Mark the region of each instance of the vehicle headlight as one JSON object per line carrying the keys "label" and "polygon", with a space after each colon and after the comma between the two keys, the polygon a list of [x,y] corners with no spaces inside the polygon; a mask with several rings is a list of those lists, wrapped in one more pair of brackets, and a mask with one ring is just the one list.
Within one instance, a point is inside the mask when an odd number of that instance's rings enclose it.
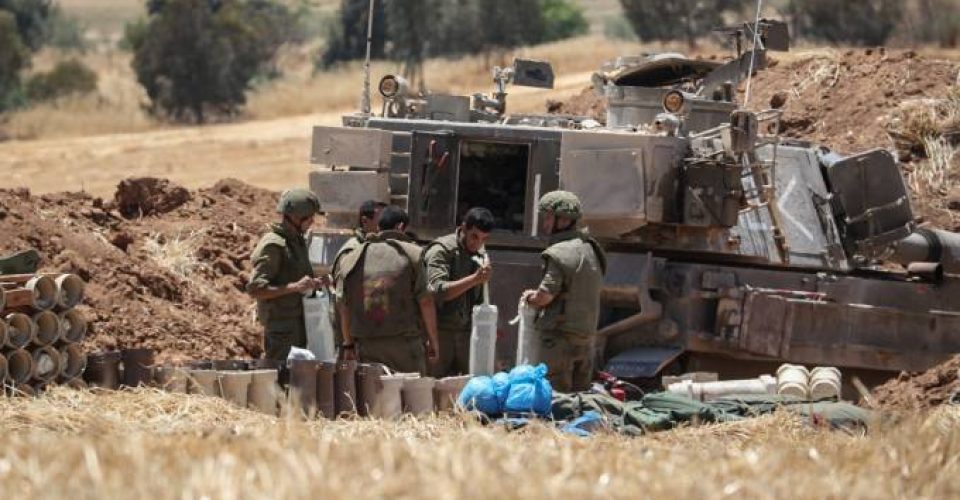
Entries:
{"label": "vehicle headlight", "polygon": [[395,75],[386,75],[380,80],[378,88],[382,96],[386,98],[392,98],[401,95],[405,95],[407,86],[404,79]]}
{"label": "vehicle headlight", "polygon": [[670,113],[679,113],[683,107],[685,99],[682,93],[676,90],[670,90],[664,97],[662,102],[664,110]]}

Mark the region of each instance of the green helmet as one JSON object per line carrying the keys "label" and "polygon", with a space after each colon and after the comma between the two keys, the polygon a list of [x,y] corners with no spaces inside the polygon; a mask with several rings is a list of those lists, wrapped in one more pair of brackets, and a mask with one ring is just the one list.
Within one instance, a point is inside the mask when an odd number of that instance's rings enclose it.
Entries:
{"label": "green helmet", "polygon": [[306,217],[319,213],[321,206],[318,197],[312,192],[305,189],[298,188],[284,191],[281,195],[277,208],[277,212],[286,215],[290,215],[298,217]]}
{"label": "green helmet", "polygon": [[576,220],[582,216],[581,202],[576,195],[568,191],[556,190],[544,194],[539,201],[539,211],[550,211],[557,215]]}

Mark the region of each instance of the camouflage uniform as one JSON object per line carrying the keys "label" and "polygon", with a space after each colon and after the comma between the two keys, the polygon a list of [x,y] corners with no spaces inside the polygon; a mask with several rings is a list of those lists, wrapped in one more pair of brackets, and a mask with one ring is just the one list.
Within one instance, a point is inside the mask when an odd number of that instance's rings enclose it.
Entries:
{"label": "camouflage uniform", "polygon": [[[315,276],[309,259],[307,244],[302,234],[281,224],[273,224],[269,232],[262,237],[251,256],[253,271],[247,286],[248,291],[269,286],[281,287],[298,281],[305,276]],[[306,348],[306,338],[302,296],[299,292],[267,300],[257,300],[257,319],[265,327],[264,344],[265,357],[269,359],[285,360],[292,346]],[[278,213],[296,213],[301,207],[295,205],[291,210],[290,201],[317,204],[314,212],[319,209],[319,203],[311,193],[299,190],[285,192],[278,207]]]}
{"label": "camouflage uniform", "polygon": [[475,273],[479,266],[473,259],[479,254],[471,254],[460,244],[459,231],[437,239],[427,246],[424,259],[426,263],[428,284],[431,292],[436,295],[437,307],[439,346],[439,360],[429,368],[433,377],[441,377],[469,373],[469,359],[472,307],[482,303],[482,286],[474,287],[455,299],[448,301],[442,299],[443,294],[450,282],[456,281]]}
{"label": "camouflage uniform", "polygon": [[419,300],[429,295],[422,259],[422,249],[402,233],[394,231],[384,231],[378,234],[370,234],[358,249],[345,254],[342,263],[342,279],[338,286],[337,298],[345,303],[350,319],[350,332],[356,347],[357,360],[362,363],[382,363],[394,371],[425,373],[426,359],[420,324]]}
{"label": "camouflage uniform", "polygon": [[[539,312],[535,324],[536,331],[541,340],[540,353],[541,360],[549,367],[548,377],[554,389],[561,392],[581,391],[589,389],[593,374],[594,344],[600,309],[600,291],[606,266],[605,255],[597,242],[583,231],[574,228],[551,235],[550,245],[542,254],[544,261],[544,275],[538,289],[554,296],[554,300]],[[547,209],[575,219],[580,217],[579,201],[569,193],[555,191],[544,196],[547,206],[541,200],[541,210]]]}

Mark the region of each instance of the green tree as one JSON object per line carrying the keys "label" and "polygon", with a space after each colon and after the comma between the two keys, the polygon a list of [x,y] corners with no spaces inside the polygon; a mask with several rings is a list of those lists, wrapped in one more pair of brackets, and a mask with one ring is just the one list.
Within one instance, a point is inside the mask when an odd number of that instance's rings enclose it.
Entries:
{"label": "green tree", "polygon": [[533,44],[543,40],[544,28],[544,20],[541,13],[539,0],[477,0],[479,4],[479,25],[481,29],[479,35],[482,42],[482,50],[488,53],[493,52],[503,53],[508,49],[529,44]]}
{"label": "green tree", "polygon": [[39,49],[47,39],[50,31],[49,20],[54,11],[54,0],[0,0],[0,11],[7,11],[14,15],[18,32],[23,43],[31,50],[35,51]]}
{"label": "green tree", "polygon": [[746,3],[744,0],[674,0],[670,1],[652,0],[619,0],[625,13],[640,41],[662,41],[685,40],[690,47],[695,47],[697,38],[706,35],[713,29],[723,25],[725,13],[741,11]]}
{"label": "green tree", "polygon": [[[589,26],[580,7],[568,0],[377,0],[374,15],[373,57],[387,57],[404,63],[404,74],[414,80],[418,79],[418,69],[426,57],[451,56],[484,52],[488,54],[502,53],[515,47],[557,40],[586,33]],[[341,0],[340,22],[335,23],[328,38],[327,48],[317,66],[324,67],[339,61],[358,59],[364,57],[369,0]]]}
{"label": "green tree", "polygon": [[285,42],[284,26],[293,21],[284,7],[269,0],[151,0],[151,14],[145,26],[128,30],[130,44],[134,51],[133,68],[151,100],[151,111],[178,121],[205,122],[210,113],[222,116],[234,116],[245,102],[245,93],[254,77],[271,69],[271,62],[280,46]]}
{"label": "green tree", "polygon": [[11,108],[19,104],[22,98],[20,94],[20,71],[28,66],[30,62],[30,52],[20,37],[15,17],[12,13],[0,10],[0,112]]}
{"label": "green tree", "polygon": [[[339,62],[361,59],[365,56],[368,25],[369,0],[341,0],[341,5],[339,11],[339,21],[332,24],[326,38],[326,48],[318,62],[318,67],[327,68]],[[373,58],[382,59],[385,54],[385,33],[386,25],[384,11],[384,3],[391,0],[376,0],[373,21],[373,30],[371,54]]]}
{"label": "green tree", "polygon": [[418,85],[422,90],[425,85],[423,78],[422,66],[433,37],[433,26],[424,20],[430,19],[438,3],[431,0],[407,0],[403,2],[385,2],[384,11],[387,38],[390,42],[388,51],[391,59],[403,62],[402,75],[413,85]]}
{"label": "green tree", "polygon": [[544,20],[544,29],[541,42],[547,42],[560,40],[586,34],[589,29],[589,24],[585,17],[581,8],[568,0],[541,0],[541,14]]}
{"label": "green tree", "polygon": [[791,0],[787,9],[793,20],[794,33],[802,37],[829,42],[870,46],[884,44],[897,25],[903,12],[903,0],[845,0],[841,2],[830,0]]}
{"label": "green tree", "polygon": [[960,0],[918,0],[917,7],[920,26],[916,31],[914,38],[916,42],[934,42],[943,47],[952,48],[957,47],[960,42]]}

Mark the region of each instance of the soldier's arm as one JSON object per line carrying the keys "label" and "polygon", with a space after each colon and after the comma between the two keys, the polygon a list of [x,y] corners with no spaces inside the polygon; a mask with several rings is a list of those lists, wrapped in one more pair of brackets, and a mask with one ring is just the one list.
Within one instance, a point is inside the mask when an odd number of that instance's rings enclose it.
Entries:
{"label": "soldier's arm", "polygon": [[253,272],[247,286],[247,291],[255,300],[268,300],[305,291],[314,285],[314,279],[307,276],[296,282],[280,286],[270,285],[279,272],[283,261],[283,249],[274,245],[268,245],[253,260]]}
{"label": "soldier's arm", "polygon": [[419,299],[418,303],[424,326],[427,332],[429,342],[432,348],[429,352],[431,360],[435,359],[439,350],[439,341],[435,303],[432,296],[428,295]]}
{"label": "soldier's arm", "polygon": [[353,345],[353,340],[351,330],[351,326],[349,310],[345,302],[340,300],[336,301],[336,308],[339,315],[341,331],[343,338],[343,344],[348,345]]}
{"label": "soldier's arm", "polygon": [[435,302],[433,293],[430,289],[427,282],[427,266],[426,259],[419,265],[413,265],[414,270],[413,293],[417,300],[424,326],[426,330],[430,344],[432,348],[429,353],[434,360],[439,350],[439,342]]}
{"label": "soldier's arm", "polygon": [[527,302],[535,307],[542,308],[550,304],[562,290],[564,277],[562,269],[551,258],[545,258],[545,272],[540,284],[536,290],[527,291],[524,296]]}
{"label": "soldier's arm", "polygon": [[484,283],[483,274],[480,269],[473,273],[458,280],[449,281],[450,271],[446,256],[446,251],[438,245],[434,245],[425,253],[425,259],[427,266],[427,280],[429,288],[438,298],[445,302],[456,299],[475,287]]}

